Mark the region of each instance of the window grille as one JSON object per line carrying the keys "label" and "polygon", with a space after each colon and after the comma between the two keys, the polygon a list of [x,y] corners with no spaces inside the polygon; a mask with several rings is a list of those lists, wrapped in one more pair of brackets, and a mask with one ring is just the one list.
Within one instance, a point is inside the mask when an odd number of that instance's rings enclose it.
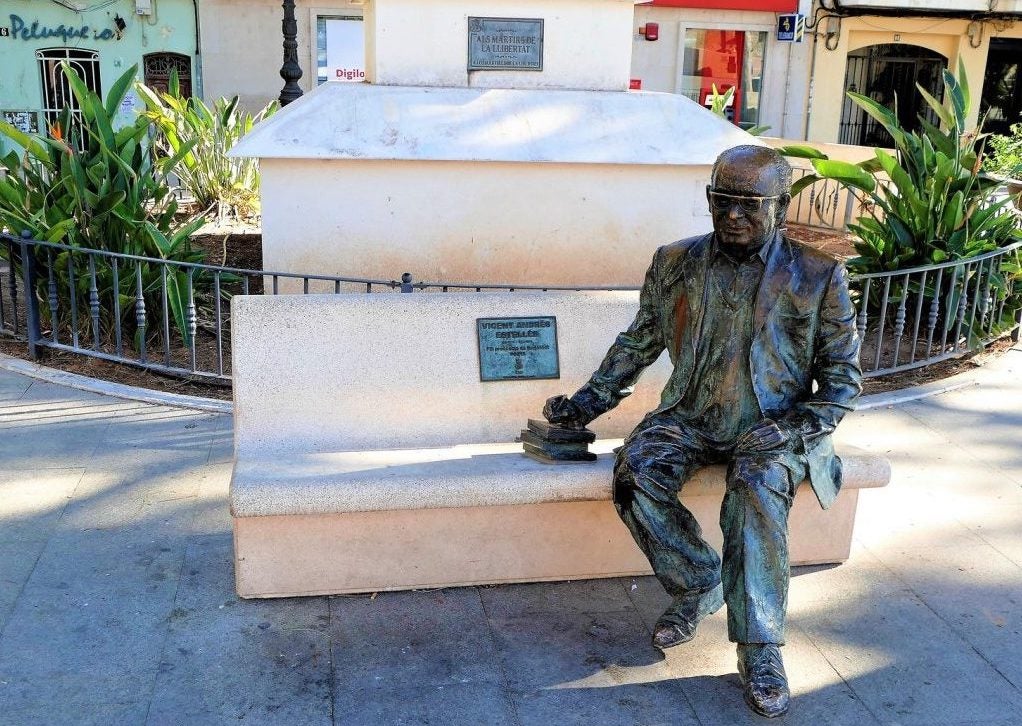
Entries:
{"label": "window grille", "polygon": [[192,94],[191,60],[187,55],[172,53],[154,53],[143,56],[143,74],[145,84],[151,89],[161,92],[168,92],[170,77],[175,70],[178,76],[180,93],[183,98],[189,98]]}
{"label": "window grille", "polygon": [[47,128],[53,133],[62,111],[68,107],[71,111],[71,129],[59,129],[60,135],[70,143],[75,139],[80,139],[83,132],[81,109],[68,81],[61,69],[61,63],[66,61],[78,75],[89,90],[101,95],[101,85],[98,52],[72,48],[51,48],[36,51],[42,82],[44,113]]}

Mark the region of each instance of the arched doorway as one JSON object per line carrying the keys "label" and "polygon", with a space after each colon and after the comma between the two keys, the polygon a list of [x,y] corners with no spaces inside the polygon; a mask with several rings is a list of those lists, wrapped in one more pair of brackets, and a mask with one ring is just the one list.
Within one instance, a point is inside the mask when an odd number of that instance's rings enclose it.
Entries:
{"label": "arched doorway", "polygon": [[[850,52],[847,57],[845,91],[854,91],[867,96],[892,109],[897,98],[897,113],[903,128],[914,130],[919,127],[918,115],[922,114],[931,123],[938,124],[937,117],[921,97],[916,87],[917,83],[938,99],[943,97],[942,71],[947,67],[947,59],[934,51],[919,46],[903,44],[880,44],[866,47]],[[839,143],[869,146],[890,146],[894,141],[882,127],[845,95],[842,111],[839,135]]]}

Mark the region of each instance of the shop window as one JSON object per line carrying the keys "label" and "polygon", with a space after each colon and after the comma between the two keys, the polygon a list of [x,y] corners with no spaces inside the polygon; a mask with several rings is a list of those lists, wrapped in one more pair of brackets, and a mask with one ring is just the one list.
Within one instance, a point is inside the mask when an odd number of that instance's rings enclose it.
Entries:
{"label": "shop window", "polygon": [[745,128],[757,125],[759,121],[760,99],[767,33],[751,31],[689,28],[685,31],[684,60],[681,93],[708,108],[712,102],[712,89],[715,85],[720,94],[735,87],[735,93],[725,113],[731,121]]}
{"label": "shop window", "polygon": [[143,56],[143,73],[145,85],[154,90],[168,93],[171,74],[176,71],[178,77],[181,96],[185,98],[192,97],[191,60],[187,55],[172,53],[154,53]]}
{"label": "shop window", "polygon": [[102,96],[98,52],[72,48],[52,48],[35,51],[41,74],[44,114],[47,128],[53,130],[64,108],[71,109],[71,122],[74,129],[60,129],[59,133],[65,138],[80,138],[82,121],[80,108],[69,83],[61,69],[61,63],[66,61],[72,70],[80,77],[87,88]]}
{"label": "shop window", "polygon": [[361,82],[365,80],[365,61],[364,24],[361,16],[319,16],[317,20],[317,85],[326,81]]}

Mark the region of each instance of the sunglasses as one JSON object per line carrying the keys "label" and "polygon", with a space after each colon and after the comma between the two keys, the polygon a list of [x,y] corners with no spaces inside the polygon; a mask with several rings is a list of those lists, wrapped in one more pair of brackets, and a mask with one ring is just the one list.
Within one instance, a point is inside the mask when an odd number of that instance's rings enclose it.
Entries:
{"label": "sunglasses", "polygon": [[736,195],[715,191],[707,187],[707,192],[711,205],[715,210],[722,211],[729,210],[736,202],[744,213],[755,213],[761,210],[765,201],[774,200],[779,199],[781,195],[763,196],[741,195]]}

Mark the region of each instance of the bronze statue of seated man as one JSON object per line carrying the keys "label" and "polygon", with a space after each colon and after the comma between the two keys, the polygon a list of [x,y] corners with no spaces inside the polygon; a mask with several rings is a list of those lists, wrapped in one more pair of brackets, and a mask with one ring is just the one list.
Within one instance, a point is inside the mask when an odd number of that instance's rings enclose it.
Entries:
{"label": "bronze statue of seated man", "polygon": [[[787,519],[796,488],[807,476],[823,508],[833,503],[841,483],[841,468],[829,436],[862,390],[854,309],[850,300],[846,272],[840,262],[786,238],[781,229],[790,198],[791,168],[777,152],[760,146],[739,146],[721,153],[713,168],[707,194],[714,232],[659,247],[644,280],[637,315],[629,328],[618,336],[592,378],[571,397],[555,396],[547,401],[543,413],[550,423],[581,428],[627,397],[641,372],[667,350],[674,367],[657,409],[645,417],[618,452],[614,470],[614,499],[617,510],[673,601],[654,628],[653,644],[664,650],[692,639],[699,620],[726,604],[729,639],[737,644],[739,671],[747,703],[757,713],[771,718],[787,712],[790,694],[779,648],[783,643],[789,576]],[[696,468],[709,463],[727,463],[726,491],[719,518],[725,542],[720,555],[704,541],[699,525],[677,496]]]}

